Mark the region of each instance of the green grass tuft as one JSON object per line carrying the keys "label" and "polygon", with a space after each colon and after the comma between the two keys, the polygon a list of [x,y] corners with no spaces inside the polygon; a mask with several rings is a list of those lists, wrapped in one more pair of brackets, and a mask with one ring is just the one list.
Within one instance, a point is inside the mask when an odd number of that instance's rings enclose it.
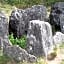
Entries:
{"label": "green grass tuft", "polygon": [[18,45],[22,48],[25,49],[27,44],[26,41],[27,43],[27,39],[25,35],[20,38],[16,38],[15,40],[12,33],[10,36],[9,34],[9,39],[13,45]]}

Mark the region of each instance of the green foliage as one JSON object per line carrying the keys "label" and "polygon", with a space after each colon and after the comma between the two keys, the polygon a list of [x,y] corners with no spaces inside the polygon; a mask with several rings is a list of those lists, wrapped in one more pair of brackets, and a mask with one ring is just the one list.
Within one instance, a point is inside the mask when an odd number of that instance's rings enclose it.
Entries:
{"label": "green foliage", "polygon": [[7,64],[7,63],[10,59],[11,58],[7,58],[9,57],[2,55],[4,56],[0,56],[0,64]]}
{"label": "green foliage", "polygon": [[14,5],[19,8],[25,8],[33,6],[31,5],[43,4],[47,6],[50,5],[54,4],[56,2],[64,2],[64,0],[0,0],[1,3],[6,3],[12,5]]}
{"label": "green foliage", "polygon": [[64,48],[64,41],[60,46],[60,48]]}
{"label": "green foliage", "polygon": [[12,5],[14,5],[19,8],[24,8],[29,7],[33,5],[41,4],[42,2],[42,0],[0,0],[1,3],[6,3]]}
{"label": "green foliage", "polygon": [[16,38],[15,40],[12,33],[10,36],[9,34],[9,39],[13,45],[18,45],[22,48],[26,48],[26,43],[27,39],[25,35],[20,38]]}

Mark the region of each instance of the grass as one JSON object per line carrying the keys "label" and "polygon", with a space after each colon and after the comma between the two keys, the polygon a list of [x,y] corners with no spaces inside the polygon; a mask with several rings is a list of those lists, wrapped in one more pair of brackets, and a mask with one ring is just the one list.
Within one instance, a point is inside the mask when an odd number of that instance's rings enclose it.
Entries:
{"label": "grass", "polygon": [[2,55],[4,56],[0,56],[0,64],[45,64],[45,60],[42,58],[38,58],[37,61],[38,62],[32,63],[25,61],[17,63],[12,59],[8,58],[9,57]]}
{"label": "grass", "polygon": [[64,60],[62,60],[61,64],[64,64]]}
{"label": "grass", "polygon": [[63,42],[60,46],[60,50],[61,49],[63,48],[64,50],[64,44]]}
{"label": "grass", "polygon": [[0,56],[0,64],[7,64],[7,63],[10,59],[6,56],[2,55],[4,56]]}
{"label": "grass", "polygon": [[8,19],[8,23],[9,21],[9,16],[10,16],[12,11],[14,8],[14,7],[8,4],[1,4],[0,2],[0,11],[4,13]]}

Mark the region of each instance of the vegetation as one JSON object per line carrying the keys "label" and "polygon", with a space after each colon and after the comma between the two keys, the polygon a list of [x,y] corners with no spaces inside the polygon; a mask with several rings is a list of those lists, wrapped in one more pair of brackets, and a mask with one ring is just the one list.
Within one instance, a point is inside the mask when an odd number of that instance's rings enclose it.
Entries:
{"label": "vegetation", "polygon": [[9,57],[2,55],[4,56],[0,56],[0,64],[6,64],[10,59],[11,58],[7,58]]}
{"label": "vegetation", "polygon": [[47,6],[52,4],[56,2],[61,2],[59,1],[63,2],[64,0],[0,0],[1,3],[5,4],[9,4],[14,6],[14,5],[19,8],[26,8],[32,6],[32,5],[43,4]]}
{"label": "vegetation", "polygon": [[32,63],[25,61],[16,63],[18,62],[16,62],[12,59],[4,55],[2,56],[0,56],[0,64],[46,64],[44,59],[42,58],[38,58],[37,61],[38,62]]}
{"label": "vegetation", "polygon": [[64,48],[64,44],[63,42],[60,46],[60,48]]}
{"label": "vegetation", "polygon": [[18,45],[22,48],[26,48],[26,43],[27,39],[25,35],[20,38],[16,38],[15,40],[12,33],[10,36],[9,34],[9,39],[13,45]]}
{"label": "vegetation", "polygon": [[62,60],[61,64],[64,64],[64,60]]}

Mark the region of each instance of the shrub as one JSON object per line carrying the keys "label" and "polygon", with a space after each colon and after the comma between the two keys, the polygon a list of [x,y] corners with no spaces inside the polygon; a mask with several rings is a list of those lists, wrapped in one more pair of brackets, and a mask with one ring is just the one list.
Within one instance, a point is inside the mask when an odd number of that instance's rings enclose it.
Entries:
{"label": "shrub", "polygon": [[9,39],[13,45],[18,45],[22,48],[26,48],[26,42],[27,40],[26,35],[25,35],[20,38],[16,38],[15,40],[12,33],[10,36],[9,34]]}

